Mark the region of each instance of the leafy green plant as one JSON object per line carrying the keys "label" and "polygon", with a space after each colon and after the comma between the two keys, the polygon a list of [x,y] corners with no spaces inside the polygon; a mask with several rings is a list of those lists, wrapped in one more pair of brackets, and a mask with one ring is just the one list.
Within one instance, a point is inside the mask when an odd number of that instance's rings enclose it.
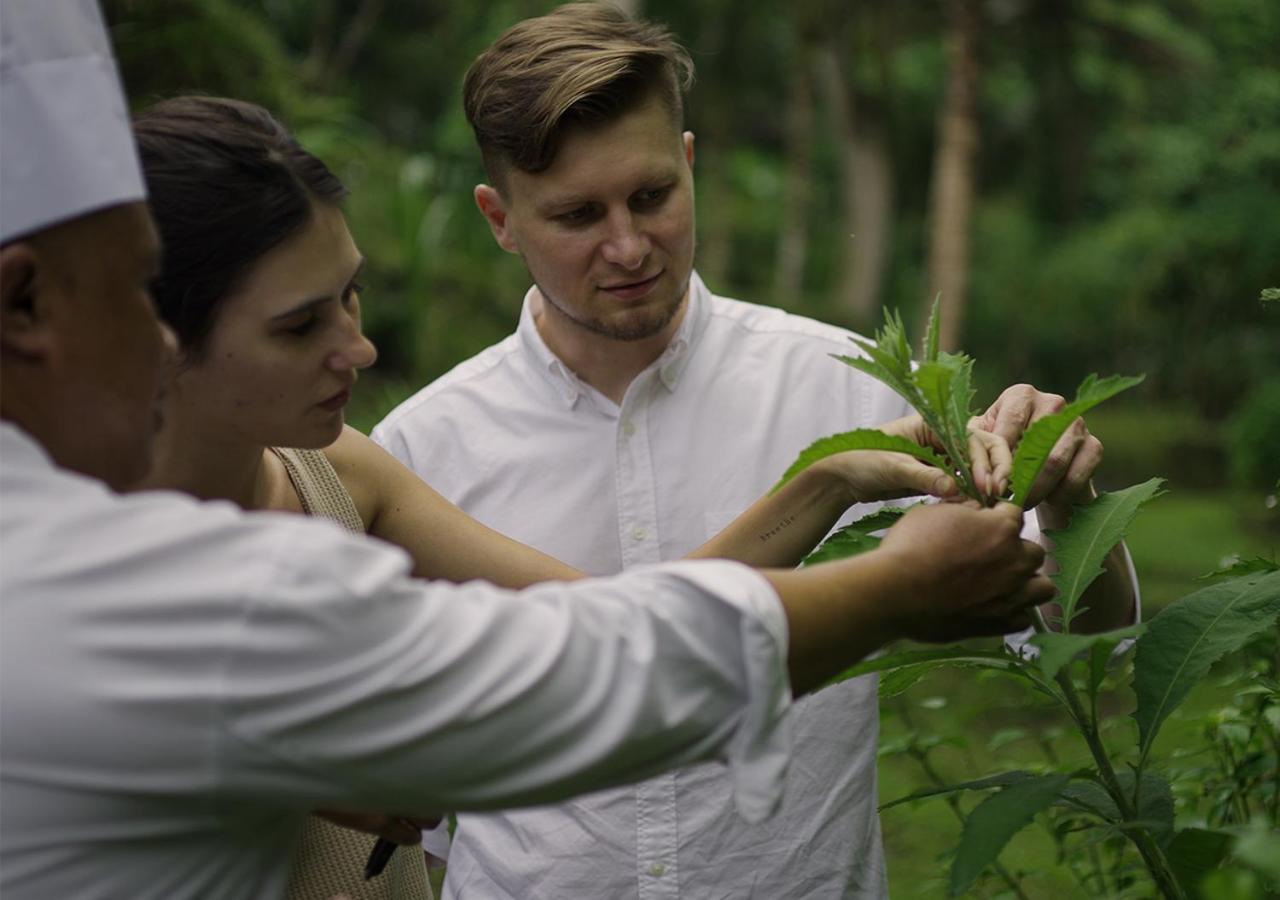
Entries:
{"label": "leafy green plant", "polygon": [[[899,692],[933,669],[944,666],[984,669],[1017,679],[1064,711],[1088,750],[1094,765],[1069,771],[1010,771],[969,782],[934,787],[905,799],[993,790],[968,816],[951,866],[950,894],[964,894],[985,870],[998,867],[998,856],[1011,837],[1044,812],[1063,807],[1101,840],[1123,839],[1136,850],[1156,891],[1165,898],[1197,897],[1206,874],[1216,869],[1245,832],[1208,824],[1175,828],[1171,784],[1152,759],[1152,748],[1161,728],[1215,661],[1245,645],[1257,632],[1272,629],[1280,615],[1280,568],[1260,559],[1224,573],[1224,578],[1173,603],[1150,622],[1097,635],[1071,631],[1086,591],[1142,506],[1161,493],[1162,479],[1153,478],[1075,508],[1068,527],[1047,532],[1055,546],[1058,615],[1052,631],[1039,611],[1033,612],[1037,633],[1028,641],[1036,650],[1026,655],[1008,649],[938,648],[907,650],[868,660],[844,673],[839,680],[873,672],[882,673],[882,694]],[[969,470],[967,430],[971,417],[973,360],[964,355],[938,351],[936,306],[916,366],[899,316],[889,313],[874,342],[854,340],[863,355],[836,358],[884,382],[912,404],[937,438],[937,451],[868,428],[823,438],[805,450],[779,483],[830,454],[859,449],[902,451],[952,473],[963,494],[986,502]],[[1031,424],[1016,448],[1008,499],[1023,506],[1055,443],[1080,414],[1141,381],[1142,377],[1088,376],[1065,409]],[[1118,648],[1131,642],[1137,649],[1133,659],[1136,741],[1119,764],[1104,745],[1097,698]],[[863,553],[877,544],[874,532],[889,527],[900,512],[883,510],[837,531],[806,560],[806,564]],[[1274,802],[1260,814],[1278,827]]]}

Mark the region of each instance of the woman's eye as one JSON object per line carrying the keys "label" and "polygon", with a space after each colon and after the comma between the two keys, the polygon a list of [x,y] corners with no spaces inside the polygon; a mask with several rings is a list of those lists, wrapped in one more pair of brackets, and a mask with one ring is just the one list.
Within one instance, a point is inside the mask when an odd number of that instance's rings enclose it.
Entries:
{"label": "woman's eye", "polygon": [[358,282],[353,282],[344,293],[342,298],[343,304],[348,306],[364,292],[365,288],[363,284]]}
{"label": "woman's eye", "polygon": [[316,323],[316,316],[310,316],[295,325],[284,328],[284,332],[291,335],[298,336],[304,336],[313,330]]}

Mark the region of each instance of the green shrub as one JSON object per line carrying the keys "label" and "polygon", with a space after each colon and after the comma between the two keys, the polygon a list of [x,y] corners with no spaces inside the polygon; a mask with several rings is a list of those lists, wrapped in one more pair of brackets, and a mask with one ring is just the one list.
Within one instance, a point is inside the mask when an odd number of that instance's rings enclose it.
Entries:
{"label": "green shrub", "polygon": [[1243,486],[1264,489],[1274,485],[1280,474],[1280,382],[1268,381],[1255,388],[1238,410],[1231,423],[1232,469],[1236,480]]}

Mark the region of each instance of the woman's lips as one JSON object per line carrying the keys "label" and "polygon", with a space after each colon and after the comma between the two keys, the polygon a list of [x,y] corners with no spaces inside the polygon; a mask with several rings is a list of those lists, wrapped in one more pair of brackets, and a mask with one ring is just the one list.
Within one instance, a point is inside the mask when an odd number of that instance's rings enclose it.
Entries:
{"label": "woman's lips", "polygon": [[342,409],[349,402],[351,394],[350,389],[345,389],[318,404],[319,407],[330,412],[336,411]]}

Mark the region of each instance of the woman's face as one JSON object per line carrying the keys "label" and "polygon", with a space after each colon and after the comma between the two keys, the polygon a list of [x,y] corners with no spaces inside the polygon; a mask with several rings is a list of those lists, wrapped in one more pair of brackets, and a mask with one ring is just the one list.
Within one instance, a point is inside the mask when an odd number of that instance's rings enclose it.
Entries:
{"label": "woman's face", "polygon": [[172,397],[186,412],[229,437],[264,446],[323,448],[338,438],[344,422],[344,411],[359,370],[374,364],[377,350],[361,333],[357,278],[363,263],[338,207],[315,203],[310,221],[299,231],[255,262],[238,291],[223,300],[202,355],[192,364],[181,367],[175,378]]}

